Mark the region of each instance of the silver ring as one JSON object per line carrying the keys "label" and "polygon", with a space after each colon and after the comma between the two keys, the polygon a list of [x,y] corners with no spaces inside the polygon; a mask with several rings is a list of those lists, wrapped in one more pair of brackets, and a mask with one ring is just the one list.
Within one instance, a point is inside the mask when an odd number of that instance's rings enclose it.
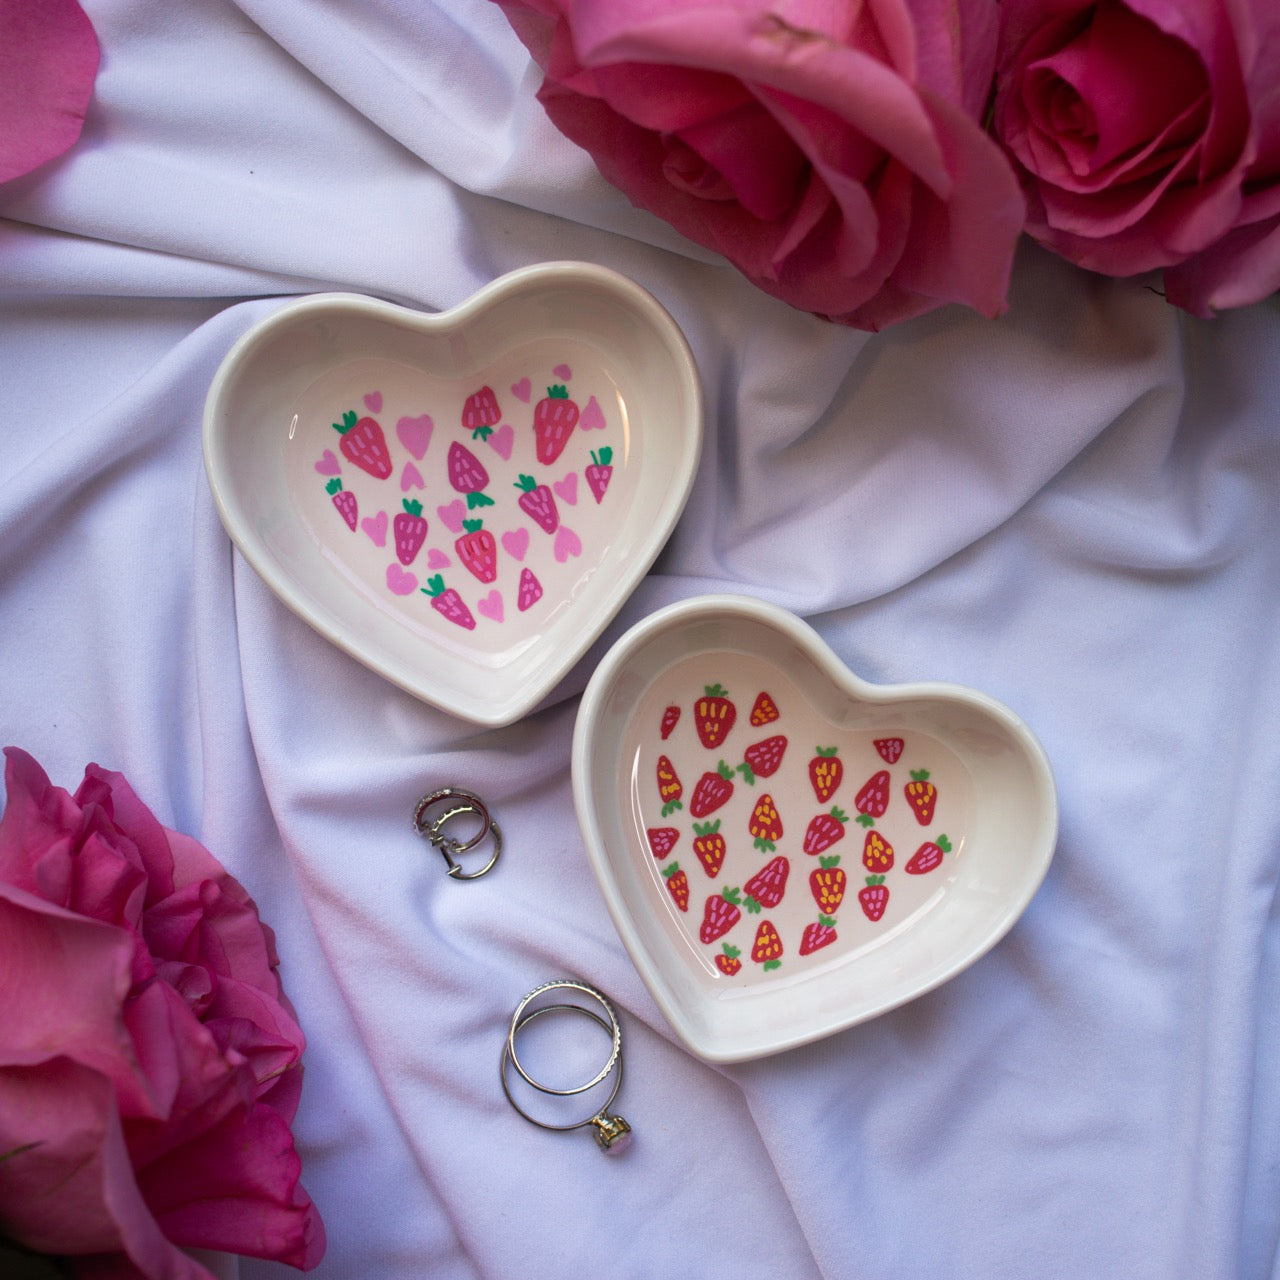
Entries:
{"label": "silver ring", "polygon": [[[457,787],[444,787],[430,793],[419,802],[413,814],[413,828],[440,851],[448,867],[447,874],[453,879],[470,880],[483,876],[497,863],[502,851],[501,831],[483,801],[474,793]],[[494,850],[488,862],[477,870],[467,873],[455,859],[479,845],[488,837],[492,837]],[[468,839],[459,841],[446,834],[445,828],[451,820],[466,814],[473,814],[480,818],[480,829]],[[433,808],[451,799],[460,801],[428,821],[428,815]]]}
{"label": "silver ring", "polygon": [[[509,1027],[504,1058],[508,1056],[519,1074],[529,1085],[543,1093],[558,1096],[571,1096],[586,1092],[602,1082],[621,1060],[621,1028],[616,1013],[603,993],[585,983],[567,979],[558,979],[546,982],[530,991],[520,1002],[513,1013]],[[612,1030],[612,1049],[606,1062],[594,1077],[584,1084],[568,1089],[553,1088],[533,1078],[521,1064],[515,1045],[516,1032],[536,1014],[537,1010],[523,1017],[530,1003],[543,994],[553,990],[576,990],[600,1003],[608,1018],[606,1029]],[[571,1004],[567,1006],[546,1006],[575,1008],[602,1022],[595,1013],[578,1005]]]}

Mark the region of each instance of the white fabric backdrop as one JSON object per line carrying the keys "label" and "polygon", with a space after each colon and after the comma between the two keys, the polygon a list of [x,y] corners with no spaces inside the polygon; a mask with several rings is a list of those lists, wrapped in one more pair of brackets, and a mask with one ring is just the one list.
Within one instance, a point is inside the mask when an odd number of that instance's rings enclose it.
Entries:
{"label": "white fabric backdrop", "polygon": [[[0,191],[0,730],[72,787],[89,759],[123,770],[163,820],[200,838],[243,880],[278,933],[285,981],[310,1041],[298,1131],[305,1177],[329,1229],[324,1280],[618,1276],[1206,1280],[1280,1275],[1280,938],[1274,897],[1280,853],[1280,520],[1280,314],[1270,303],[1208,323],[1185,320],[1146,286],[1089,278],[1028,247],[1018,262],[1011,313],[996,323],[951,309],[872,338],[791,312],[626,203],[543,119],[525,52],[486,0],[91,0],[104,61],[84,139],[65,159]],[[199,433],[204,391],[231,342],[287,295],[344,288],[438,310],[512,267],[566,257],[612,265],[656,294],[689,336],[707,392],[706,448],[687,512],[665,553],[595,652],[522,724],[487,733],[414,701],[330,646],[285,609],[230,547],[203,478]],[[997,950],[943,989],[874,1022],[772,1060],[712,1069],[679,1048],[617,940],[585,860],[571,805],[567,757],[578,695],[604,645],[659,603],[726,588],[758,595],[806,616],[852,668],[870,680],[943,679],[975,684],[1015,708],[1045,743],[1060,787],[1061,839],[1047,883]],[[621,1161],[519,1122],[497,1089],[497,1054],[510,1008],[536,982],[567,973],[596,982],[623,1010],[628,1070],[619,1104],[639,1138]],[[492,803],[509,840],[500,874],[470,887],[449,882],[407,825],[416,798],[444,781],[475,788]],[[844,552],[818,565],[803,552],[820,535]],[[243,1262],[246,1280],[293,1274],[281,1266]]]}

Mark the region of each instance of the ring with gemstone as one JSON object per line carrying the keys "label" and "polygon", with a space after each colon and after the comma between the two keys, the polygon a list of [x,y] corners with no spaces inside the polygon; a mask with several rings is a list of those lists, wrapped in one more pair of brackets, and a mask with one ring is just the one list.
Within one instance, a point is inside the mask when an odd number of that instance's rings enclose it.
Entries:
{"label": "ring with gemstone", "polygon": [[[413,819],[414,829],[440,851],[448,867],[447,874],[453,879],[470,880],[484,876],[497,862],[502,850],[501,831],[481,798],[474,793],[458,787],[443,787],[423,797],[415,809]],[[487,838],[493,839],[493,852],[487,863],[475,871],[467,872],[455,859],[480,845]],[[465,839],[460,840],[446,833],[447,824],[465,815],[475,815],[479,820],[479,828]],[[437,812],[437,807],[449,801],[457,801],[442,812]]]}

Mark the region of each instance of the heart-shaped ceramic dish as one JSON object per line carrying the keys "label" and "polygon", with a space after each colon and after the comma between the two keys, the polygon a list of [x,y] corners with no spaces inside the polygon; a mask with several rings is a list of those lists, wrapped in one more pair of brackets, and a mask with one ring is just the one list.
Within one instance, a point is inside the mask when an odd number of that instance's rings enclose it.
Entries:
{"label": "heart-shaped ceramic dish", "polygon": [[1048,761],[1031,732],[1009,709],[977,691],[945,683],[873,686],[853,676],[811,628],[783,610],[746,598],[713,595],[670,606],[633,627],[606,655],[583,694],[572,747],[575,802],[588,853],[620,936],[666,1017],[686,1045],[704,1059],[728,1062],[763,1056],[812,1041],[892,1009],[940,985],[984,954],[1015,924],[1047,872],[1056,839],[1057,801]]}
{"label": "heart-shaped ceramic dish", "polygon": [[683,511],[701,447],[701,395],[695,363],[679,328],[652,296],[618,273],[583,263],[548,263],[512,272],[448,312],[428,315],[360,295],[320,294],[287,304],[245,334],[227,355],[211,384],[204,416],[205,469],[224,525],[246,558],[283,601],[327,638],[404,689],[457,715],[488,725],[510,724],[543,699],[589,647],[647,570]]}

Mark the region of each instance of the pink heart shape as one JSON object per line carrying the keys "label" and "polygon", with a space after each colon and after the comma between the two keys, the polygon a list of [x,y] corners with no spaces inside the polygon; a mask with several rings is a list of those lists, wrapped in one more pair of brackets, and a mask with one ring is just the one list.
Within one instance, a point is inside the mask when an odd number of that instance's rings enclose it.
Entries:
{"label": "pink heart shape", "polygon": [[529,543],[529,532],[525,527],[504,532],[501,537],[501,541],[504,548],[515,560],[522,561],[527,551]]}
{"label": "pink heart shape", "polygon": [[392,593],[398,596],[405,596],[410,594],[418,588],[418,580],[413,573],[402,570],[398,564],[394,562],[388,565],[386,572],[386,585]]}
{"label": "pink heart shape", "polygon": [[569,472],[564,478],[553,483],[553,487],[557,495],[565,502],[570,505],[576,504],[577,498],[578,477],[576,472]]}
{"label": "pink heart shape", "polygon": [[427,567],[434,570],[450,567],[452,563],[451,558],[438,548],[431,548],[428,553],[427,560]]}
{"label": "pink heart shape", "polygon": [[530,401],[532,390],[532,384],[530,378],[526,376],[511,385],[511,392],[518,399],[525,403]]}
{"label": "pink heart shape", "polygon": [[461,531],[466,509],[462,500],[458,499],[449,504],[437,506],[437,514],[446,527],[456,534]]}
{"label": "pink heart shape", "polygon": [[321,476],[335,476],[339,474],[341,469],[339,461],[331,450],[325,449],[321,459],[315,463],[315,469]]}
{"label": "pink heart shape", "polygon": [[388,526],[388,517],[386,511],[381,511],[374,517],[364,518],[361,522],[361,528],[378,547],[385,546]]}
{"label": "pink heart shape", "polygon": [[401,486],[402,492],[406,492],[411,488],[423,489],[424,483],[421,474],[414,463],[410,462],[405,465],[401,479]]}
{"label": "pink heart shape", "polygon": [[554,547],[555,559],[562,564],[569,558],[580,556],[582,549],[581,541],[577,534],[562,524],[557,531]]}
{"label": "pink heart shape", "polygon": [[381,410],[383,401],[382,394],[379,390],[364,395],[363,399],[365,405],[371,413],[376,413]]}
{"label": "pink heart shape", "polygon": [[569,381],[572,377],[572,371],[569,365],[563,363],[556,366],[552,371],[555,377],[563,382]]}
{"label": "pink heart shape", "polygon": [[396,435],[401,443],[415,459],[421,460],[429,445],[433,430],[433,421],[428,413],[415,417],[404,416],[398,419],[396,426]]}
{"label": "pink heart shape", "polygon": [[509,424],[504,424],[488,437],[487,442],[504,460],[510,460],[514,442],[514,428]]}
{"label": "pink heart shape", "polygon": [[606,425],[605,416],[596,398],[593,394],[589,399],[580,416],[579,425],[582,430],[603,430]]}
{"label": "pink heart shape", "polygon": [[477,606],[480,613],[498,622],[502,622],[504,617],[504,608],[502,598],[497,589],[492,589],[487,596],[479,600]]}

